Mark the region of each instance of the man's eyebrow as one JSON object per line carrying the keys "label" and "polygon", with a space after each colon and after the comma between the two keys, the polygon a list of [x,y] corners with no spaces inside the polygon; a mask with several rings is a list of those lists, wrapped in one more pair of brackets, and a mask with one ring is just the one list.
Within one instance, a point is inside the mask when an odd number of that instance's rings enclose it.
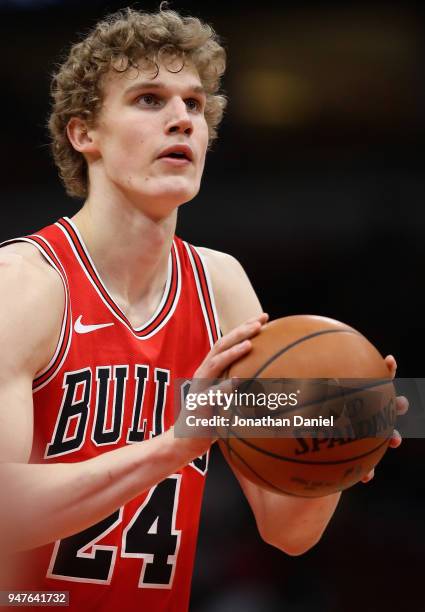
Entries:
{"label": "man's eyebrow", "polygon": [[[159,81],[145,81],[143,82],[139,82],[132,85],[126,89],[124,93],[127,94],[131,93],[136,90],[145,89],[166,89],[167,87],[165,84]],[[186,89],[194,92],[195,93],[206,94],[205,88],[201,85],[189,85]]]}

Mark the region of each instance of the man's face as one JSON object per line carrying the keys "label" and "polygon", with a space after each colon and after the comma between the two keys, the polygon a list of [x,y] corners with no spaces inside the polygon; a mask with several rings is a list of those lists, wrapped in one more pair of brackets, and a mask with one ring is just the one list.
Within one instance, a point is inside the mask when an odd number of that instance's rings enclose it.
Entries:
{"label": "man's face", "polygon": [[96,154],[90,177],[91,182],[100,179],[126,195],[146,212],[156,217],[167,215],[177,206],[192,199],[199,191],[208,141],[208,128],[204,114],[206,99],[198,73],[192,64],[188,63],[178,72],[172,72],[173,66],[160,64],[158,75],[150,68],[137,70],[132,68],[123,73],[108,75],[104,85],[104,101],[95,128],[92,132],[96,146]]}

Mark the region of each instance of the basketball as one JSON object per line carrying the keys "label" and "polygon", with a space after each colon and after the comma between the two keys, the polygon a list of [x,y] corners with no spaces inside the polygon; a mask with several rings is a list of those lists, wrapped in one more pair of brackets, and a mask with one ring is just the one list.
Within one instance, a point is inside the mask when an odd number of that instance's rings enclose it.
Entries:
{"label": "basketball", "polygon": [[[264,326],[259,335],[252,339],[252,350],[243,358],[233,364],[226,376],[241,379],[239,390],[258,392],[266,382],[261,379],[286,379],[294,401],[272,412],[274,417],[283,417],[290,426],[285,428],[273,427],[271,431],[264,427],[259,429],[254,437],[247,436],[247,429],[233,424],[217,428],[220,446],[227,459],[248,479],[262,487],[278,493],[306,497],[324,496],[346,489],[362,479],[380,461],[388,446],[394,428],[396,416],[395,392],[387,366],[381,354],[362,334],[342,322],[315,315],[296,315],[275,320]],[[263,407],[242,408],[232,406],[230,423],[234,423],[236,415],[260,417],[271,411]],[[299,421],[306,422],[307,426],[299,426]],[[332,427],[322,425],[332,421]]]}

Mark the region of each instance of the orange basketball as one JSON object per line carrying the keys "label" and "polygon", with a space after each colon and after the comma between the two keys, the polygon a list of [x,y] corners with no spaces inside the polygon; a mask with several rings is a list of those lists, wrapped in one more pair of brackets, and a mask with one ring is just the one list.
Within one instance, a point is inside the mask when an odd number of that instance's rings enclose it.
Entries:
{"label": "orange basketball", "polygon": [[[320,497],[348,488],[360,480],[380,461],[388,446],[394,427],[396,417],[395,392],[388,369],[381,354],[364,336],[344,323],[324,317],[309,315],[298,315],[271,321],[252,341],[253,347],[249,354],[235,363],[228,372],[228,376],[248,380],[240,385],[239,390],[263,389],[261,379],[293,379],[287,382],[297,396],[297,403],[275,412],[274,417],[284,417],[289,426],[281,429],[274,427],[272,433],[263,429],[253,437],[246,436],[246,427],[235,425],[217,427],[220,447],[229,461],[249,480],[271,491],[305,497]],[[264,415],[269,409],[258,407],[247,409],[250,416]],[[244,417],[240,408],[232,407],[230,423],[236,421],[235,414]],[[334,422],[332,427],[316,426],[320,416],[325,423]],[[298,427],[300,421],[309,425]]]}

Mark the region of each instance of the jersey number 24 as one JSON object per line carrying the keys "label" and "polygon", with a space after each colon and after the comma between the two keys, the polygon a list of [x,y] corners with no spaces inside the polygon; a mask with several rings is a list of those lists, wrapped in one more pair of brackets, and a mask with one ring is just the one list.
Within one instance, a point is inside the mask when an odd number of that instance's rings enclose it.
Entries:
{"label": "jersey number 24", "polygon": [[[121,553],[122,557],[140,558],[144,560],[138,586],[146,588],[171,588],[179,546],[181,531],[174,529],[178,502],[181,474],[174,474],[151,489],[148,495],[123,531]],[[46,577],[81,582],[110,584],[118,550],[117,546],[95,544],[122,522],[123,509],[121,508],[98,523],[81,532],[56,542],[48,572]]]}

